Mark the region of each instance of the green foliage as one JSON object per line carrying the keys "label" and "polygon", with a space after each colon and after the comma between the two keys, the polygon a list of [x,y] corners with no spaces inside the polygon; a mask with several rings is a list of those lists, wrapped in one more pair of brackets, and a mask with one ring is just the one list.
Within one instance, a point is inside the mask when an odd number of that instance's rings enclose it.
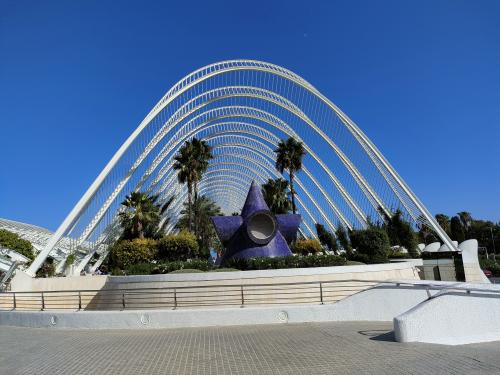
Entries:
{"label": "green foliage", "polygon": [[163,274],[170,273],[174,271],[185,269],[196,269],[202,271],[209,271],[214,267],[212,263],[207,260],[201,260],[193,260],[184,262],[182,261],[163,262],[156,265],[152,270],[152,274]]}
{"label": "green foliage", "polygon": [[496,263],[492,260],[491,259],[487,259],[484,257],[480,257],[479,261],[482,269],[490,270],[492,273],[494,277],[500,277],[500,263]]}
{"label": "green foliage", "polygon": [[175,162],[172,168],[177,171],[178,181],[183,184],[186,184],[188,189],[187,216],[187,229],[191,232],[193,224],[192,222],[193,216],[193,189],[194,191],[194,200],[196,203],[198,192],[198,183],[201,179],[203,174],[208,167],[209,160],[213,158],[212,149],[206,142],[194,138],[190,141],[186,141],[184,145],[180,148],[177,154],[174,158]]}
{"label": "green foliage", "polygon": [[318,255],[300,256],[276,257],[272,258],[262,257],[247,259],[231,259],[226,262],[225,266],[242,270],[255,270],[274,269],[297,268],[319,267],[340,266],[345,265],[346,261],[343,257],[332,255],[316,254]]}
{"label": "green foliage", "polygon": [[194,234],[184,230],[177,234],[169,235],[162,238],[158,243],[158,254],[160,259],[173,261],[180,260],[185,260],[195,258],[199,256],[199,245]]}
{"label": "green foliage", "polygon": [[444,214],[436,214],[435,216],[436,220],[443,230],[449,235],[451,235],[450,221],[450,217]]}
{"label": "green foliage", "polygon": [[[193,204],[194,217],[192,220],[193,228],[195,236],[199,244],[200,250],[200,254],[208,258],[210,248],[216,248],[220,245],[214,228],[211,219],[212,216],[217,216],[222,214],[220,207],[212,200],[205,196],[201,196]],[[177,228],[185,230],[189,230],[188,226],[189,220],[189,216],[187,208],[187,204],[183,204],[186,208],[181,211],[181,216],[177,224]]]}
{"label": "green foliage", "polygon": [[35,259],[34,258],[33,248],[32,244],[28,241],[23,239],[18,235],[7,230],[0,229],[0,246],[13,250],[31,260]]}
{"label": "green foliage", "polygon": [[336,240],[333,234],[327,230],[325,228],[322,224],[316,223],[315,225],[317,234],[320,242],[323,246],[325,246],[331,251],[336,251],[337,249],[337,245]]}
{"label": "green foliage", "polygon": [[74,262],[76,258],[74,253],[70,253],[67,257],[64,264],[64,268],[70,267]]}
{"label": "green foliage", "polygon": [[303,255],[319,253],[323,250],[319,241],[314,239],[300,239],[292,243],[291,249],[293,253]]}
{"label": "green foliage", "polygon": [[158,199],[158,195],[149,196],[148,194],[140,192],[131,192],[122,203],[124,210],[119,213],[120,223],[123,229],[122,239],[149,238],[159,238],[162,234],[164,229],[169,222],[168,218],[164,220],[160,228],[160,224],[162,215],[168,208],[173,201],[173,197],[167,200],[165,204],[161,205],[157,203]]}
{"label": "green foliage", "polygon": [[54,266],[53,261],[51,258],[47,258],[40,268],[38,270],[36,273],[36,277],[43,278],[53,277],[55,274],[55,264]]}
{"label": "green foliage", "polygon": [[283,173],[285,169],[288,171],[289,177],[290,190],[292,201],[292,210],[295,215],[296,211],[295,196],[296,193],[294,187],[294,177],[296,173],[302,169],[302,160],[306,153],[303,143],[291,137],[286,140],[281,140],[278,145],[278,147],[275,151],[277,155],[275,165],[277,170]]}
{"label": "green foliage", "polygon": [[453,216],[451,220],[450,226],[451,236],[452,239],[459,242],[460,243],[464,241],[465,239],[465,232],[459,217],[457,216]]}
{"label": "green foliage", "polygon": [[204,271],[197,269],[183,268],[185,269],[181,269],[170,272],[173,274],[182,273],[203,273]]}
{"label": "green foliage", "polygon": [[157,241],[152,239],[135,239],[131,240],[123,240],[119,241],[113,245],[110,251],[110,265],[112,269],[117,268],[125,270],[135,264],[142,263],[147,263],[153,261],[156,257],[158,252],[157,245]]}
{"label": "green foliage", "polygon": [[262,191],[264,199],[268,206],[271,212],[275,214],[285,214],[289,212],[291,208],[291,202],[288,196],[287,190],[289,185],[288,181],[282,178],[275,179],[269,179],[266,183],[262,185]]}
{"label": "green foliage", "polygon": [[[134,263],[136,264],[131,264],[125,271],[124,273],[128,275],[148,275],[153,273],[153,271],[157,266],[156,264],[152,263]],[[117,274],[122,274],[121,271],[117,270],[115,271],[119,273]]]}
{"label": "green foliage", "polygon": [[417,238],[410,223],[403,219],[401,210],[397,210],[389,217],[380,207],[379,211],[384,215],[384,223],[382,227],[386,232],[389,239],[390,245],[397,246],[397,245],[405,247],[408,251],[410,256],[414,258],[418,257],[417,246]]}
{"label": "green foliage", "polygon": [[[387,255],[390,249],[388,234],[381,228],[372,227],[364,230],[353,230],[350,237],[352,246],[356,249],[357,253],[364,254],[368,257],[367,261],[371,263],[382,263],[387,261]],[[352,260],[358,260],[357,258]]]}
{"label": "green foliage", "polygon": [[345,250],[347,255],[350,255],[352,252],[352,247],[349,239],[348,234],[344,226],[340,225],[339,225],[336,231],[336,235],[339,245],[340,243],[341,248]]}

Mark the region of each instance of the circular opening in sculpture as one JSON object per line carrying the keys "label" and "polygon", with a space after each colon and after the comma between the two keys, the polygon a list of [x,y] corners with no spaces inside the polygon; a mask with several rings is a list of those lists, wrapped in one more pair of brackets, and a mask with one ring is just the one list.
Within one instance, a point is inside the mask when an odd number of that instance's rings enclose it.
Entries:
{"label": "circular opening in sculpture", "polygon": [[247,224],[247,232],[251,240],[259,244],[263,244],[267,243],[274,237],[276,230],[276,224],[275,220],[269,213],[265,212],[260,212],[262,213],[257,213],[250,218]]}

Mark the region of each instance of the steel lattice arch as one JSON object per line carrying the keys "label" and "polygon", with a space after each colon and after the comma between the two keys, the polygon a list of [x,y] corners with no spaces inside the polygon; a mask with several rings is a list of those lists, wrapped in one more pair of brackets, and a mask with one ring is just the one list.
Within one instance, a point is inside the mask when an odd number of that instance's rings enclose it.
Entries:
{"label": "steel lattice arch", "polygon": [[[280,139],[294,137],[304,143],[307,153],[303,160],[304,167],[296,179],[298,209],[303,218],[300,230],[303,235],[315,237],[314,223],[321,223],[333,231],[340,225],[350,229],[366,227],[369,220],[378,221],[382,211],[388,214],[399,208],[414,225],[426,225],[435,231],[445,244],[455,250],[454,245],[429,212],[376,147],[352,120],[313,86],[301,77],[285,68],[265,62],[246,60],[231,60],[208,65],[189,74],[174,85],[154,107],[120,148],[85,193],[40,252],[27,271],[33,276],[47,257],[60,250],[62,241],[77,258],[74,272],[78,273],[86,267],[92,257],[99,256],[93,268],[97,267],[106,255],[108,246],[121,234],[117,218],[121,203],[129,192],[140,190],[159,195],[161,203],[174,196],[174,202],[166,213],[172,220],[167,231],[172,231],[186,197],[186,188],[178,183],[176,173],[172,168],[174,155],[185,141],[195,137],[206,140],[213,148],[214,157],[199,186],[200,192],[215,200],[226,214],[240,210],[252,179],[262,184],[270,178],[283,177],[274,167],[274,151]],[[59,261],[59,272],[63,266],[64,261]]]}

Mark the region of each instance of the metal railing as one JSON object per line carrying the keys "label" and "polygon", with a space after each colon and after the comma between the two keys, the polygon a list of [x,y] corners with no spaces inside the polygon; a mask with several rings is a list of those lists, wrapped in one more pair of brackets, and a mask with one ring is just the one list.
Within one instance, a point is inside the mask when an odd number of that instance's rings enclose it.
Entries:
{"label": "metal railing", "polygon": [[[359,292],[375,286],[400,287],[426,290],[428,298],[435,298],[446,292],[457,292],[469,295],[473,292],[492,294],[500,298],[500,289],[486,289],[463,286],[437,284],[431,283],[358,280],[340,280],[338,281],[328,281],[285,283],[213,285],[206,285],[127,289],[75,290],[71,291],[5,292],[0,293],[0,310],[21,310],[34,311],[57,310],[122,310],[167,309],[233,306],[269,305],[290,304],[322,304],[333,303]],[[438,291],[432,295],[431,290]]]}

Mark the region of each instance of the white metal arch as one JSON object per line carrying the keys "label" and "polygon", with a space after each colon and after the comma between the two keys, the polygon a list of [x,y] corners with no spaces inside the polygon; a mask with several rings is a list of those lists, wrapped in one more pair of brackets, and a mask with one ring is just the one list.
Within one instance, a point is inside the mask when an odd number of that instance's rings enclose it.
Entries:
{"label": "white metal arch", "polygon": [[[60,241],[68,241],[80,254],[92,251],[102,245],[103,234],[113,222],[123,196],[142,183],[141,177],[149,178],[148,166],[155,173],[152,167],[155,160],[149,154],[163,143],[164,136],[160,134],[163,125],[181,119],[177,125],[183,128],[202,106],[220,111],[219,104],[227,100],[257,101],[241,117],[263,121],[250,115],[258,111],[265,112],[269,107],[259,102],[265,102],[292,113],[318,134],[318,142],[329,145],[330,149],[335,145],[346,159],[340,158],[349,172],[346,176],[354,180],[373,207],[378,206],[385,210],[391,206],[401,207],[411,218],[432,228],[449,248],[456,249],[450,239],[437,223],[434,218],[381,153],[351,119],[307,81],[287,69],[268,63],[250,60],[232,60],[209,65],[189,74],[172,87],[156,105],[119,149],[52,236],[28,269],[29,274],[34,275],[43,262]],[[327,172],[330,179],[337,179],[336,188],[341,187],[345,190],[341,194],[360,219],[366,218],[362,208],[358,204],[362,198],[348,194],[354,187]],[[323,146],[318,147],[305,141],[308,150],[318,151],[316,163],[321,163],[330,171],[330,157]],[[211,111],[211,115],[205,121],[212,122],[219,119],[234,117],[229,115],[217,116]],[[297,138],[312,140],[305,134],[294,133]],[[338,128],[338,135],[330,134],[333,124]],[[286,123],[286,119],[274,116],[278,122]],[[373,187],[372,183],[383,184]]]}

